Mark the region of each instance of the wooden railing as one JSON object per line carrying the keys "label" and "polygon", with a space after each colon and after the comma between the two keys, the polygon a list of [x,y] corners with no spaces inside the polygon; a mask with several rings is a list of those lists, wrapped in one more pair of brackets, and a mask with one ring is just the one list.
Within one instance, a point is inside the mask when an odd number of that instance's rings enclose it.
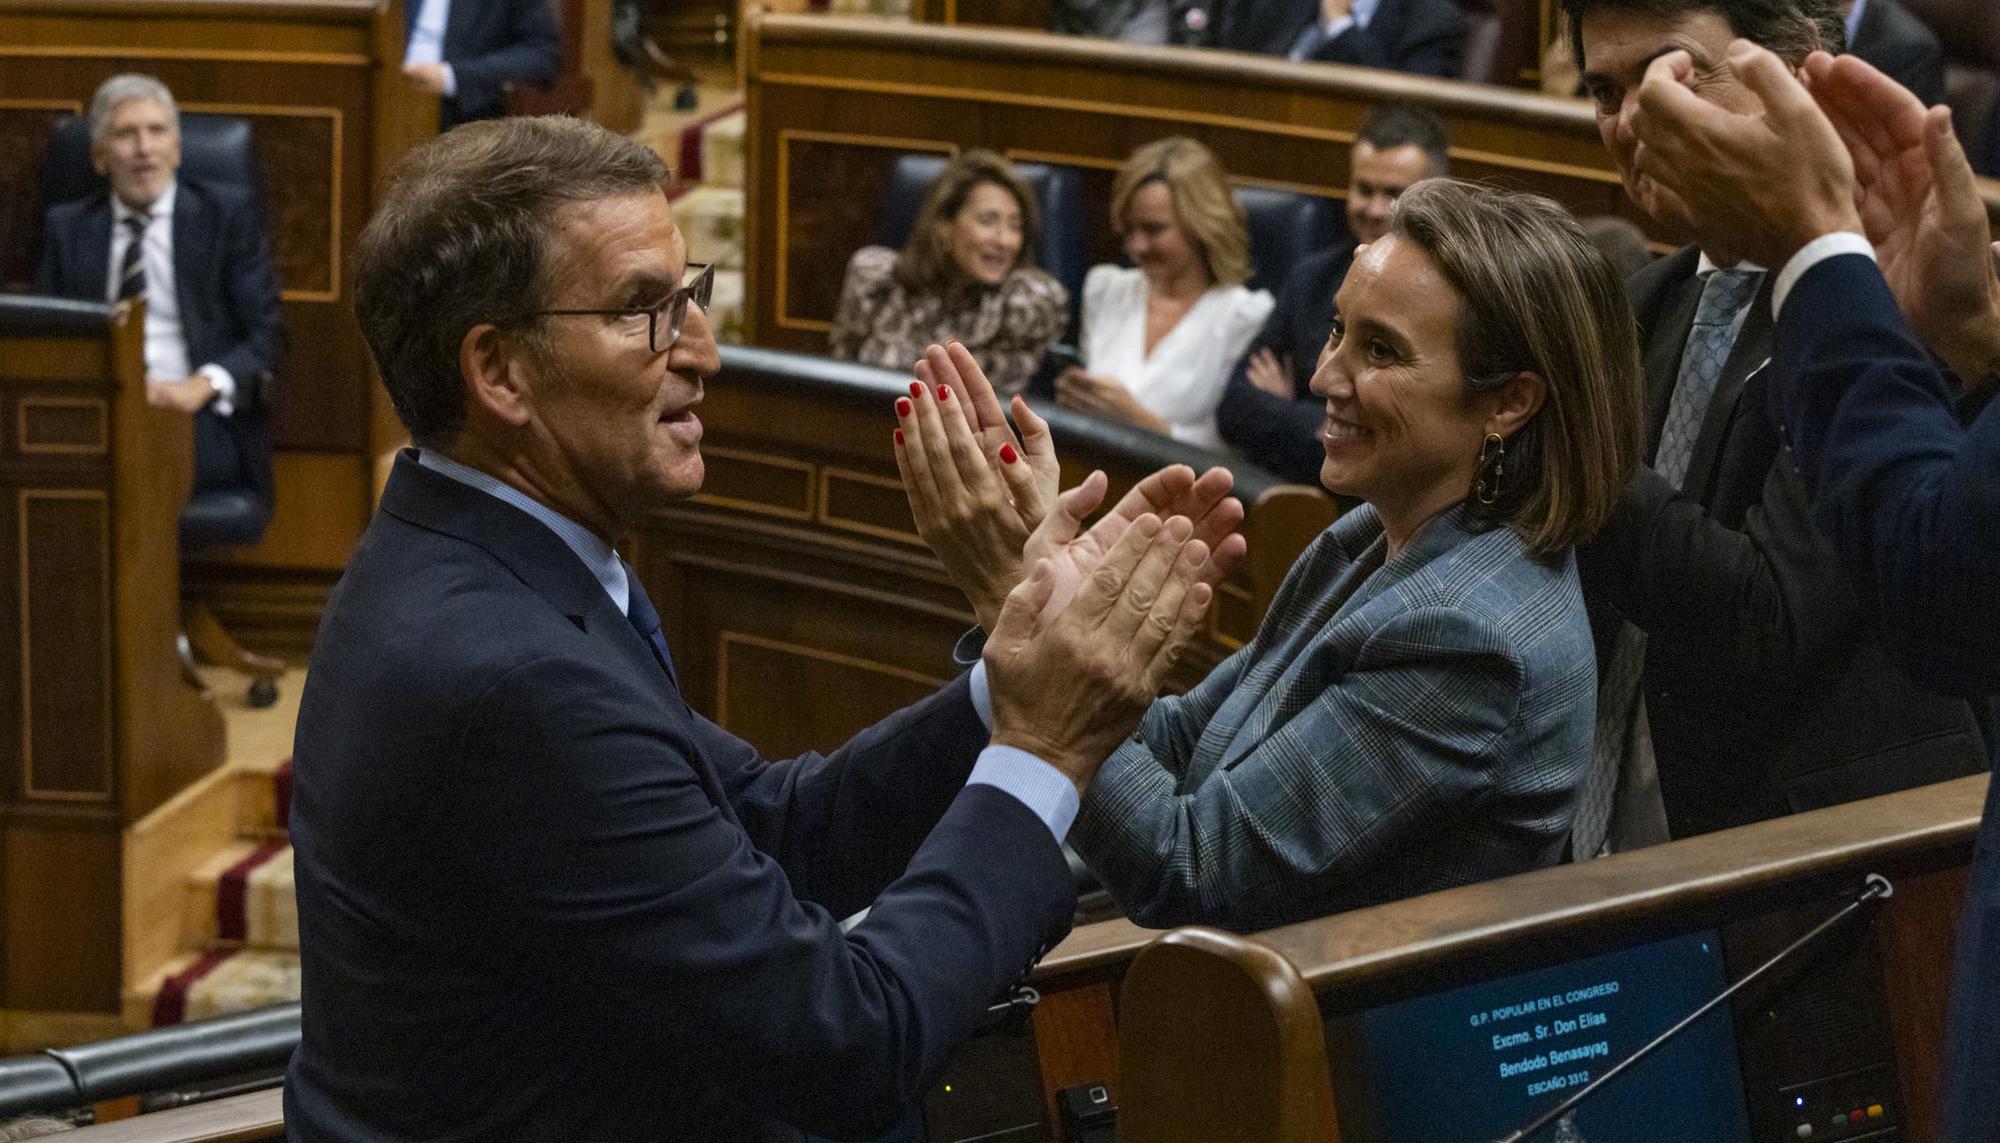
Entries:
{"label": "wooden railing", "polygon": [[[1176,1143],[1216,1137],[1199,1131],[1225,1105],[1264,1122],[1305,1125],[1260,1138],[1339,1140],[1323,1036],[1297,1031],[1328,1013],[1345,1013],[1700,929],[1755,922],[1801,906],[1821,913],[1875,872],[1892,879],[1895,893],[1875,913],[1863,970],[1886,990],[1886,1027],[1866,1029],[1891,1047],[1899,1080],[1902,1138],[1938,1139],[1944,1011],[1956,921],[1988,781],[1980,775],[1580,864],[1557,867],[1242,937],[1178,930],[1136,957],[1125,980],[1121,1024],[1121,1135],[1135,1143]],[[1227,1006],[1183,1003],[1194,989],[1232,987],[1243,1002]],[[1246,1046],[1238,1052],[1188,1053],[1184,1045],[1196,1041]]]}

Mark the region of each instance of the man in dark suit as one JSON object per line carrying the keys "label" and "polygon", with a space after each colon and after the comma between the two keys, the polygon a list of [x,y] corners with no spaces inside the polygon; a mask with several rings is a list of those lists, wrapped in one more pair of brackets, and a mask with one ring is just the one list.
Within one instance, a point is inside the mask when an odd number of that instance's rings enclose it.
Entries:
{"label": "man in dark suit", "polygon": [[419,88],[440,98],[440,130],[448,130],[461,123],[502,115],[505,87],[511,83],[546,85],[554,81],[561,67],[561,39],[548,0],[405,0],[407,34],[403,73]]}
{"label": "man in dark suit", "polygon": [[1470,24],[1454,0],[1224,0],[1218,5],[1212,46],[1302,60],[1358,65],[1447,78],[1459,78]]}
{"label": "man in dark suit", "polygon": [[1945,95],[1945,59],[1942,45],[1934,31],[1895,0],[1844,0],[1844,24],[1848,51],[1880,69],[1899,84],[1916,94],[1927,106],[1943,102]]}
{"label": "man in dark suit", "polygon": [[270,463],[267,416],[276,396],[276,365],[284,347],[280,293],[256,205],[248,190],[177,178],[181,155],[178,111],[170,91],[149,76],[116,75],[98,88],[90,108],[93,164],[109,181],[109,191],[49,209],[35,290],[40,293],[83,300],[144,300],[148,401],[194,417],[196,491],[249,485],[270,498]]}
{"label": "man in dark suit", "polygon": [[1728,44],[1740,35],[1796,61],[1841,36],[1834,1],[1689,0],[1676,12],[1620,0],[1566,0],[1572,43],[1605,140],[1634,202],[1696,243],[1642,271],[1630,284],[1642,331],[1652,461],[1626,486],[1610,524],[1579,552],[1579,567],[1600,633],[1598,762],[1580,800],[1572,849],[1580,857],[1627,849],[1972,772],[1983,765],[1986,748],[1977,715],[1966,703],[1925,695],[1885,656],[1872,613],[1808,522],[1805,490],[1767,413],[1770,275],[1637,171],[1631,125],[1640,80],[1650,60],[1677,47],[1693,53],[1706,100],[1729,109],[1749,99],[1722,63]]}
{"label": "man in dark suit", "polygon": [[[1205,550],[1186,521],[1133,513],[1101,561],[1045,561],[1003,607],[974,671],[827,755],[769,762],[683,702],[657,611],[614,547],[641,518],[701,487],[701,384],[720,367],[706,314],[710,272],[686,280],[685,246],[665,197],[669,171],[652,151],[583,121],[549,116],[469,125],[416,149],[401,164],[357,251],[356,313],[389,393],[417,448],[399,457],[373,519],[326,608],[300,710],[292,819],[303,976],[303,1035],[284,1090],[291,1139],[792,1139],[800,1129],[847,1137],[880,1131],[916,1096],[993,1000],[1068,928],[1075,892],[1059,843],[1099,762],[1127,736],[1206,609]],[[1073,491],[1034,541],[1056,552],[1094,500]],[[839,919],[867,906],[869,915],[844,933]]]}
{"label": "man in dark suit", "polygon": [[[1883,615],[1885,639],[1918,678],[1946,692],[1975,695],[2000,693],[2000,595],[1991,584],[2000,549],[2000,413],[1988,400],[1967,424],[1961,417],[2000,384],[2000,279],[1987,249],[1988,224],[1969,165],[1943,108],[1930,108],[1860,59],[1810,58],[1811,96],[1773,56],[1745,47],[1732,51],[1729,65],[1759,97],[1737,114],[1720,113],[1685,91],[1693,76],[1686,57],[1674,52],[1652,67],[1643,85],[1641,134],[1650,150],[1647,168],[1695,211],[1713,214],[1738,249],[1781,269],[1777,288],[1772,404],[1814,497],[1814,522]],[[2000,782],[1991,787],[1961,919],[1945,1067],[1945,1143],[1993,1141],[2000,1118]]]}
{"label": "man in dark suit", "polygon": [[1385,233],[1391,208],[1404,190],[1424,178],[1447,174],[1448,141],[1443,124],[1425,109],[1407,104],[1386,104],[1372,112],[1362,125],[1351,153],[1346,215],[1350,238],[1297,261],[1281,286],[1273,312],[1228,381],[1217,412],[1218,429],[1225,441],[1254,463],[1295,482],[1317,487],[1324,453],[1319,437],[1326,418],[1325,402],[1308,391],[1320,352],[1327,343],[1335,310],[1333,299],[1343,281],[1358,245],[1374,242]]}

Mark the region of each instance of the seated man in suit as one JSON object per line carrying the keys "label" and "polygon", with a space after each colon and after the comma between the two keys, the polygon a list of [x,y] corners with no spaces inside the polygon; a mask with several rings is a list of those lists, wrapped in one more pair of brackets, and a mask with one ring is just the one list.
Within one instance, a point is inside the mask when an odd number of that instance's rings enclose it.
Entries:
{"label": "seated man in suit", "polygon": [[1303,60],[1359,65],[1447,78],[1459,77],[1470,23],[1454,0],[1223,0],[1217,5],[1213,46]]}
{"label": "seated man in suit", "polygon": [[1321,441],[1326,403],[1307,389],[1335,318],[1334,300],[1358,247],[1375,241],[1386,233],[1390,211],[1399,195],[1418,180],[1448,174],[1448,141],[1444,125],[1426,109],[1408,104],[1387,104],[1374,110],[1362,125],[1351,153],[1346,215],[1350,238],[1332,247],[1297,260],[1279,290],[1275,308],[1228,381],[1216,416],[1222,439],[1254,463],[1296,483],[1317,486],[1324,455]]}
{"label": "seated man in suit", "polygon": [[1848,51],[1873,65],[1913,93],[1929,107],[1945,99],[1945,55],[1939,38],[1927,25],[1895,0],[1843,0],[1843,19]]}
{"label": "seated man in suit", "polygon": [[98,87],[89,109],[93,165],[109,180],[109,192],[52,207],[47,215],[36,292],[87,301],[143,299],[148,402],[194,416],[195,491],[268,483],[269,445],[264,421],[275,396],[275,368],[284,347],[280,293],[256,204],[246,189],[180,179],[181,139],[177,106],[169,89],[148,75],[116,75]]}
{"label": "seated man in suit", "polygon": [[[1966,422],[1960,417],[2000,382],[2000,280],[1988,251],[1989,225],[1970,167],[1943,109],[1931,109],[1860,59],[1809,58],[1811,98],[1770,54],[1744,47],[1731,50],[1728,64],[1758,101],[1732,115],[1704,105],[1684,90],[1692,75],[1685,56],[1670,53],[1649,69],[1642,94],[1648,170],[1693,209],[1715,215],[1737,249],[1778,267],[1772,403],[1813,492],[1814,522],[1883,616],[1885,638],[1919,679],[1950,694],[2000,693],[2000,597],[1989,582],[2000,555],[2000,408],[1988,401]],[[2000,1103],[2000,783],[1992,784],[1961,919],[1945,1067],[1945,1143],[1992,1141]]]}
{"label": "seated man in suit", "polygon": [[[687,707],[652,602],[615,547],[643,517],[702,486],[698,401],[720,359],[705,315],[713,269],[692,274],[666,196],[669,171],[653,151],[583,121],[551,116],[472,124],[420,146],[402,161],[356,252],[355,314],[411,440],[326,610],[300,710],[292,819],[303,979],[303,1034],[284,1089],[292,1140],[536,1139],[769,1140],[878,1132],[915,1098],[996,997],[1068,928],[1076,896],[1059,844],[1100,761],[1126,737],[1205,613],[1209,549],[1186,519],[1135,512],[1106,546],[1064,547],[1102,478],[1069,493],[1032,580],[1004,604],[975,670],[826,755],[773,762]],[[866,906],[869,915],[845,933],[838,920]],[[1242,548],[1223,539],[1214,571]]]}
{"label": "seated man in suit", "polygon": [[1713,227],[1718,219],[1688,211],[1638,172],[1632,124],[1647,64],[1669,50],[1689,51],[1706,101],[1738,111],[1750,97],[1723,62],[1732,39],[1747,38],[1796,63],[1842,36],[1836,0],[1565,0],[1570,39],[1603,136],[1634,203],[1695,243],[1654,263],[1630,280],[1646,372],[1651,464],[1640,468],[1597,540],[1578,549],[1581,574],[1599,632],[1597,763],[1579,804],[1572,852],[1591,857],[1969,773],[1984,767],[1986,747],[1977,712],[1968,703],[1924,694],[1886,655],[1869,606],[1808,521],[1805,487],[1767,411],[1773,277]]}
{"label": "seated man in suit", "polygon": [[405,0],[407,34],[403,73],[420,89],[440,98],[440,130],[448,130],[461,123],[503,115],[505,87],[511,83],[546,85],[554,81],[561,67],[561,37],[547,0]]}

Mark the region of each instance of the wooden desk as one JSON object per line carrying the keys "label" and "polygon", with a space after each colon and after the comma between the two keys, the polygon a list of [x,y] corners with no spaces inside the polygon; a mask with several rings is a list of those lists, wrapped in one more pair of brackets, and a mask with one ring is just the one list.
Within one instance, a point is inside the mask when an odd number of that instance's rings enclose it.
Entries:
{"label": "wooden desk", "polygon": [[179,625],[178,518],[192,478],[192,431],[187,417],[149,407],[145,401],[141,310],[118,316],[105,306],[75,305],[68,316],[27,325],[0,323],[0,536],[0,590],[14,635],[0,641],[0,692],[12,696],[0,721],[0,1002],[2,1039],[92,1039],[121,1030],[121,843],[123,829],[222,760],[221,715],[202,694],[182,682],[175,645]]}
{"label": "wooden desk", "polygon": [[[1989,778],[1979,775],[1576,865],[1553,868],[1238,938],[1211,930],[1176,930],[1137,957],[1125,979],[1120,1034],[1124,1085],[1120,1138],[1142,1143],[1207,1139],[1225,1105],[1235,1122],[1265,1125],[1270,1140],[1339,1140],[1320,1014],[1337,1015],[1695,930],[1763,921],[1797,906],[1816,919],[1872,872],[1889,876],[1896,890],[1873,917],[1869,965],[1886,993],[1887,1030],[1900,1080],[1903,1137],[1928,1141],[1938,1136],[1944,1014],[1957,916]],[[1233,1006],[1185,1003],[1187,997],[1225,992],[1239,998]]]}
{"label": "wooden desk", "polygon": [[26,283],[40,246],[39,162],[50,130],[60,117],[82,113],[98,83],[120,71],[141,71],[162,79],[185,109],[239,115],[252,122],[265,172],[265,202],[291,348],[280,368],[284,386],[275,421],[277,505],[266,539],[201,568],[193,586],[248,643],[303,646],[325,595],[372,508],[371,458],[394,419],[374,408],[372,372],[348,305],[346,260],[374,206],[374,189],[390,162],[436,130],[435,101],[423,98],[400,77],[404,30],[401,0],[0,0],[0,179],[10,191],[11,233],[23,239],[0,253],[0,282]]}
{"label": "wooden desk", "polygon": [[[1216,151],[1235,182],[1344,198],[1351,143],[1368,110],[1389,98],[1416,102],[1439,114],[1451,132],[1454,175],[1548,195],[1582,214],[1622,215],[1651,228],[1655,241],[1675,242],[1630,205],[1587,103],[1520,91],[1334,65],[1301,63],[1231,52],[1147,47],[1028,31],[765,14],[748,19],[744,42],[748,113],[746,255],[752,289],[746,317],[755,344],[822,353],[848,257],[877,233],[877,210],[895,159],[905,152],[951,153],[983,146],[1017,159],[1082,167],[1095,261],[1117,260],[1116,240],[1107,219],[1113,173],[1137,145],[1170,134],[1193,135]],[[2000,182],[1984,180],[1982,189],[2000,237]]]}

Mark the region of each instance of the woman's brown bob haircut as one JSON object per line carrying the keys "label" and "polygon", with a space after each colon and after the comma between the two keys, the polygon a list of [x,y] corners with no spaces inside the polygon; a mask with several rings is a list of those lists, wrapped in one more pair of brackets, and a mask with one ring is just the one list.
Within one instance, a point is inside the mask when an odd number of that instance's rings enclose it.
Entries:
{"label": "woman's brown bob haircut", "polygon": [[466,392],[459,366],[459,348],[468,330],[482,323],[506,324],[532,341],[545,328],[542,319],[509,320],[518,315],[551,308],[561,268],[549,238],[557,212],[567,205],[667,191],[672,175],[654,151],[593,124],[566,117],[507,118],[464,125],[414,149],[393,167],[382,203],[361,235],[355,260],[355,314],[394,406],[418,446],[447,447],[457,438],[465,420]]}
{"label": "woman's brown bob haircut", "polygon": [[1215,284],[1230,286],[1243,284],[1252,272],[1246,214],[1231,192],[1223,165],[1211,150],[1189,137],[1167,137],[1137,148],[1115,177],[1111,193],[1111,218],[1115,230],[1122,236],[1128,231],[1127,215],[1131,200],[1142,187],[1157,180],[1168,187],[1175,217]]}
{"label": "woman's brown bob haircut", "polygon": [[1429,179],[1410,188],[1397,201],[1388,232],[1422,248],[1460,295],[1459,355],[1467,395],[1495,391],[1523,372],[1538,373],[1547,385],[1540,411],[1507,440],[1499,499],[1488,507],[1468,497],[1470,510],[1513,528],[1537,556],[1552,557],[1589,538],[1604,524],[1640,456],[1642,432],[1641,370],[1635,320],[1617,274],[1574,218],[1550,199],[1446,179]]}
{"label": "woman's brown bob haircut", "polygon": [[1003,157],[988,150],[973,149],[949,161],[932,182],[895,266],[895,274],[907,290],[941,292],[967,280],[952,254],[952,243],[940,233],[939,222],[954,222],[977,186],[992,183],[1013,196],[1021,213],[1023,244],[1013,268],[1033,265],[1032,253],[1039,231],[1038,207],[1031,191]]}

